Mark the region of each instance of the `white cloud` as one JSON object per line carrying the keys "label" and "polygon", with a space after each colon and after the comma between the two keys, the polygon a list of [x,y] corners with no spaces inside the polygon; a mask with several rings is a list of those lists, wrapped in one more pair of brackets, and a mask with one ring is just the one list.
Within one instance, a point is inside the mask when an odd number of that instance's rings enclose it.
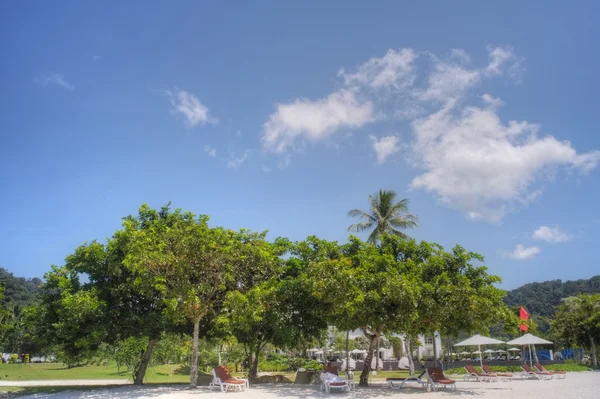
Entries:
{"label": "white cloud", "polygon": [[287,104],[278,104],[275,111],[263,126],[262,143],[265,150],[276,153],[283,153],[306,140],[313,142],[325,139],[335,133],[341,127],[355,128],[360,127],[374,119],[373,104],[369,101],[360,101],[354,92],[346,89],[341,89],[324,98],[314,101],[299,99]]}
{"label": "white cloud", "polygon": [[[600,160],[600,151],[577,152],[570,142],[560,140],[548,134],[542,135],[540,125],[526,120],[501,119],[499,111],[504,102],[481,88],[489,78],[502,78],[519,82],[523,73],[525,60],[507,46],[487,46],[489,61],[481,65],[471,65],[471,56],[463,50],[453,49],[445,59],[427,52],[417,53],[413,49],[390,50],[380,58],[374,57],[352,70],[340,69],[341,88],[316,101],[301,99],[279,105],[263,126],[262,139],[263,150],[283,155],[278,166],[287,166],[290,161],[290,150],[301,148],[305,143],[322,141],[341,149],[339,141],[345,139],[339,134],[337,142],[329,143],[340,128],[359,128],[369,123],[385,120],[388,124],[402,119],[410,122],[412,139],[407,142],[409,162],[419,170],[409,186],[414,189],[423,189],[435,194],[444,205],[461,211],[468,219],[497,222],[507,214],[518,210],[542,196],[542,184],[561,171],[586,173],[595,168]],[[383,163],[392,154],[399,151],[397,139],[369,137],[371,144],[376,152],[378,163]],[[482,92],[473,96],[475,87]]]}
{"label": "white cloud", "polygon": [[471,62],[471,58],[469,54],[463,49],[451,49],[451,53],[450,57],[464,64],[467,64]]}
{"label": "white cloud", "polygon": [[430,115],[412,122],[414,134],[413,153],[415,164],[426,171],[412,179],[411,187],[424,189],[437,194],[445,205],[461,210],[471,219],[480,219],[494,222],[538,197],[541,192],[532,188],[533,183],[549,168],[562,166],[587,171],[596,166],[600,158],[599,151],[579,155],[569,142],[557,140],[552,136],[538,137],[539,126],[525,121],[512,121],[504,124],[494,109],[471,106],[460,108],[453,103]]}
{"label": "white cloud", "polygon": [[376,154],[377,162],[378,164],[382,164],[386,161],[388,157],[395,153],[399,151],[400,147],[398,137],[394,136],[385,136],[378,139],[373,135],[369,136],[374,150]]}
{"label": "white cloud", "polygon": [[451,63],[441,62],[437,62],[434,71],[428,76],[428,86],[424,91],[420,89],[415,90],[416,95],[420,100],[424,101],[445,102],[454,100],[462,95],[469,88],[479,82],[480,78],[480,71],[467,69],[460,65]]}
{"label": "white cloud", "polygon": [[485,73],[490,76],[498,76],[504,74],[505,69],[508,76],[517,83],[520,83],[524,70],[524,58],[516,56],[511,46],[500,46],[496,47],[488,46],[487,48],[490,60],[488,65],[485,70]]}
{"label": "white cloud", "polygon": [[211,145],[207,145],[204,147],[204,151],[211,157],[215,157],[217,153],[217,152],[216,148],[209,146]]}
{"label": "white cloud", "polygon": [[218,120],[209,116],[209,111],[207,107],[201,103],[197,97],[186,91],[182,90],[177,90],[176,92],[166,91],[166,94],[169,96],[172,107],[171,112],[174,114],[178,114],[184,117],[186,124],[190,127],[207,124],[214,124],[218,123]]}
{"label": "white cloud", "polygon": [[246,149],[239,155],[234,154],[236,153],[232,153],[228,162],[227,165],[228,168],[237,168],[241,166],[247,159],[251,153],[251,149]]}
{"label": "white cloud", "polygon": [[52,86],[59,86],[71,91],[75,90],[75,86],[65,80],[63,74],[53,73],[52,74],[44,75],[35,78],[33,82],[43,87]]}
{"label": "white cloud", "polygon": [[390,49],[383,57],[374,57],[358,67],[355,72],[348,72],[342,68],[338,71],[338,76],[342,77],[346,86],[352,86],[369,87],[373,89],[390,88],[400,89],[412,85],[415,78],[414,69],[414,62],[418,57],[416,53],[413,49],[408,48],[399,50]]}
{"label": "white cloud", "polygon": [[545,241],[553,243],[565,242],[570,241],[573,237],[572,235],[564,232],[557,226],[555,227],[541,226],[535,230],[532,237],[533,239]]}
{"label": "white cloud", "polygon": [[510,259],[517,260],[524,260],[533,258],[541,252],[539,248],[534,246],[529,247],[525,247],[521,244],[517,244],[515,249],[508,253],[504,255]]}

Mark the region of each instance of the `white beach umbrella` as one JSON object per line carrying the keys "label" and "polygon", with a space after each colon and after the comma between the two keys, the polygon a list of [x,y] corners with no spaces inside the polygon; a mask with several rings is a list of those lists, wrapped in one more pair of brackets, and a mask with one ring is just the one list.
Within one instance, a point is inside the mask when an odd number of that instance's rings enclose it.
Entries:
{"label": "white beach umbrella", "polygon": [[469,352],[464,351],[459,353],[462,355],[468,355],[471,353]]}
{"label": "white beach umbrella", "polygon": [[506,353],[506,351],[501,349],[494,352],[498,353]]}
{"label": "white beach umbrella", "polygon": [[517,352],[521,350],[520,348],[512,347],[514,348],[509,348],[508,351],[511,352]]}
{"label": "white beach umbrella", "polygon": [[480,354],[483,352],[479,351],[475,351],[470,353],[474,354]]}
{"label": "white beach umbrella", "polygon": [[486,353],[488,354],[496,352],[497,351],[495,351],[491,349],[488,349],[486,350],[482,353]]}
{"label": "white beach umbrella", "polygon": [[531,345],[537,345],[535,344],[542,345],[553,344],[553,342],[546,340],[528,333],[520,337],[511,341],[507,342],[508,345],[513,345],[528,346],[530,354],[530,364],[533,368],[532,360],[533,362],[532,355]]}
{"label": "white beach umbrella", "polygon": [[[476,334],[474,336],[456,344],[453,346],[478,346],[479,350],[479,353],[481,353],[481,345],[493,345],[504,344],[504,342],[499,340],[488,337],[483,336]],[[483,367],[483,361],[480,356],[480,363]]]}
{"label": "white beach umbrella", "polygon": [[359,349],[355,349],[350,352],[353,354],[365,354],[368,352],[365,350]]}

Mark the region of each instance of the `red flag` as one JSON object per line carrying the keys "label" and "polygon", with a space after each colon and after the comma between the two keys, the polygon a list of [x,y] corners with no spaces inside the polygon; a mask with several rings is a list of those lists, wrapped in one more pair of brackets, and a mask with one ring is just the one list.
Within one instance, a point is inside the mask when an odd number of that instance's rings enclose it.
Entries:
{"label": "red flag", "polygon": [[[528,320],[529,316],[528,312],[521,306],[520,309],[520,318],[523,322],[524,321]],[[528,330],[528,326],[525,324],[521,324],[520,329],[521,330],[527,332]]]}

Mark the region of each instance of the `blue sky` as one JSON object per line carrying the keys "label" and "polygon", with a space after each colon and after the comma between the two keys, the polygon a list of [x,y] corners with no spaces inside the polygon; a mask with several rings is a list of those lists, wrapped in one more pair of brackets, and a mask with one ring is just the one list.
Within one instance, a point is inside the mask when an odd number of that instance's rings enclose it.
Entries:
{"label": "blue sky", "polygon": [[600,177],[599,101],[597,4],[581,2],[577,7],[551,2],[336,2],[138,2],[22,2],[0,3],[0,112],[0,265],[20,276],[40,276],[85,241],[107,238],[120,226],[120,217],[133,213],[145,202],[156,208],[171,200],[174,206],[210,215],[213,224],[234,228],[269,229],[272,237],[282,235],[298,240],[312,234],[334,240],[346,241],[349,208],[366,208],[368,195],[383,187],[411,200],[410,211],[420,217],[420,227],[409,233],[416,238],[437,242],[449,249],[457,243],[484,256],[491,271],[502,276],[507,289],[535,280],[586,278],[598,273],[595,245],[600,237],[600,212],[597,207]]}

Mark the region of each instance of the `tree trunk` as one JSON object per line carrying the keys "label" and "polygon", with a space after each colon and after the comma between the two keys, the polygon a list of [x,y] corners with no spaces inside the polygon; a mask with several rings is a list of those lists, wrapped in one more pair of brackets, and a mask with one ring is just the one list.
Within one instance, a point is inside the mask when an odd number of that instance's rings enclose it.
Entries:
{"label": "tree trunk", "polygon": [[151,358],[152,353],[159,338],[154,337],[150,337],[148,345],[143,355],[142,360],[138,368],[135,372],[135,376],[134,385],[142,385],[145,374]]}
{"label": "tree trunk", "polygon": [[194,321],[193,339],[192,352],[192,356],[190,368],[190,388],[197,388],[198,369],[199,347],[199,328],[200,320],[199,318]]}
{"label": "tree trunk", "polygon": [[254,352],[252,361],[250,362],[249,379],[250,381],[254,381],[257,379],[258,375],[258,366],[260,350],[261,344],[257,344],[256,351]]}
{"label": "tree trunk", "polygon": [[405,347],[406,355],[409,361],[409,371],[411,376],[415,375],[415,368],[412,356],[412,354],[410,342],[410,338],[407,337],[409,336],[405,336],[404,343]]}
{"label": "tree trunk", "polygon": [[592,335],[589,335],[591,347],[592,361],[592,363],[594,367],[598,367],[598,363],[596,350],[595,343],[594,339]]}
{"label": "tree trunk", "polygon": [[380,357],[380,337],[378,337],[377,342],[377,348],[375,356],[376,356],[376,363],[375,370],[378,371],[379,371],[380,367],[379,363]]}
{"label": "tree trunk", "polygon": [[346,373],[348,373],[349,369],[349,331],[347,331],[346,336]]}
{"label": "tree trunk", "polygon": [[436,368],[438,365],[437,347],[435,332],[433,334],[433,344],[434,360],[434,364]]}
{"label": "tree trunk", "polygon": [[378,331],[373,334],[369,334],[371,339],[368,350],[367,355],[365,359],[365,364],[359,380],[359,386],[364,387],[368,387],[368,382],[369,374],[371,370],[371,365],[373,353],[375,349],[376,343],[379,338],[380,334]]}

